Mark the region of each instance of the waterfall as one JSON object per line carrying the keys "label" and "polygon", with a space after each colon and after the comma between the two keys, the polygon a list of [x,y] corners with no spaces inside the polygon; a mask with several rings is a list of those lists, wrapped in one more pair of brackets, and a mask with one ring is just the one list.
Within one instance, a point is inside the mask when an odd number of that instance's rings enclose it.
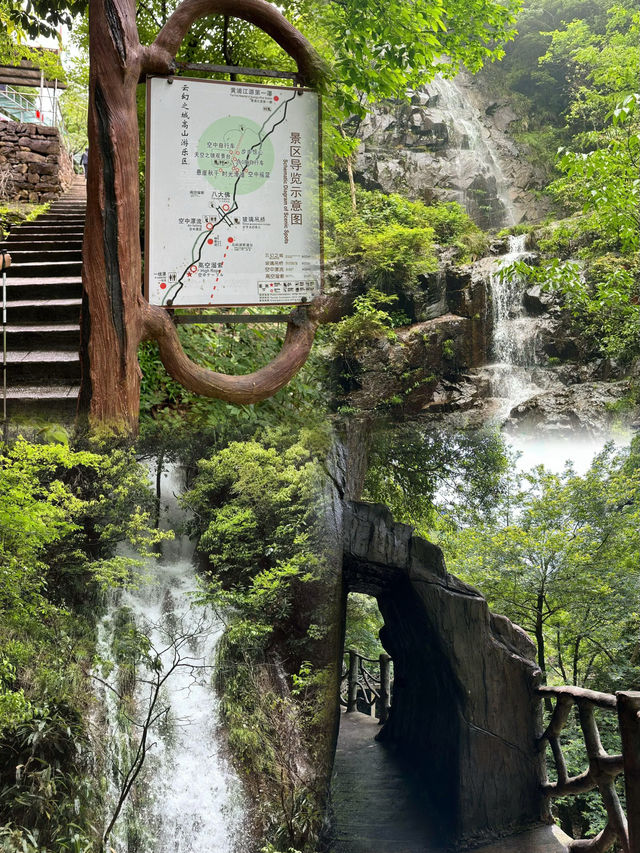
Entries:
{"label": "waterfall", "polygon": [[509,236],[508,251],[496,261],[495,267],[489,277],[489,285],[492,309],[492,353],[493,361],[487,368],[490,375],[491,395],[502,400],[496,416],[502,422],[514,407],[542,390],[537,383],[544,371],[534,371],[536,364],[536,354],[535,339],[538,326],[535,319],[527,315],[524,305],[524,281],[517,275],[504,276],[502,271],[527,254],[525,248],[526,235]]}
{"label": "waterfall", "polygon": [[[110,836],[110,848],[117,853],[226,853],[248,846],[242,843],[243,829],[247,822],[241,785],[226,760],[220,736],[219,704],[211,686],[212,664],[223,627],[220,619],[192,600],[197,586],[192,545],[186,535],[164,544],[162,557],[145,566],[137,580],[137,586],[120,594],[99,626],[99,654],[115,662],[107,681],[117,686],[126,675],[119,672],[113,644],[124,619],[132,618],[158,655],[161,676],[174,667],[158,695],[157,711],[161,712],[149,735],[149,748],[140,777]],[[146,715],[152,693],[144,680],[154,680],[157,672],[138,667],[135,709],[123,711],[113,691],[104,686],[101,692],[107,733],[107,822],[117,801],[122,783],[122,774],[128,770],[139,738],[138,724]],[[174,529],[185,519],[176,499],[181,487],[179,472],[174,466],[163,476],[161,522],[164,529]],[[126,734],[126,716],[133,731],[132,739]]]}
{"label": "waterfall", "polygon": [[455,198],[482,227],[501,227],[516,224],[516,212],[502,168],[496,156],[493,144],[486,129],[480,120],[477,111],[455,79],[447,79],[437,76],[427,87],[429,97],[428,108],[431,115],[445,124],[448,130],[447,156],[453,163],[455,172],[452,188],[455,193]]}

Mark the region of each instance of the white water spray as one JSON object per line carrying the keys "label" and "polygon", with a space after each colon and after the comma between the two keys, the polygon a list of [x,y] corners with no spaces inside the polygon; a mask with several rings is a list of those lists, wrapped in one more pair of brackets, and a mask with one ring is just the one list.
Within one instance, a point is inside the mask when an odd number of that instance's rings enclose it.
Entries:
{"label": "white water spray", "polygon": [[476,210],[472,194],[469,190],[469,177],[481,173],[489,186],[495,186],[495,195],[502,211],[487,215],[494,226],[507,226],[516,224],[516,212],[503,171],[485,128],[479,119],[477,111],[455,79],[447,79],[437,76],[427,87],[429,94],[437,96],[435,108],[440,114],[449,131],[448,156],[455,156],[456,182],[453,188],[460,204],[465,207],[473,219]]}
{"label": "white water spray", "polygon": [[491,378],[491,395],[502,400],[496,417],[502,422],[514,407],[543,390],[536,382],[533,375],[536,364],[536,354],[535,339],[537,327],[535,319],[527,316],[523,303],[524,285],[522,278],[516,275],[504,275],[503,271],[527,254],[525,248],[526,235],[510,236],[508,252],[497,260],[495,270],[491,273],[489,283],[492,307],[493,333],[492,353],[493,361],[487,368]]}
{"label": "white water spray", "polygon": [[[243,829],[246,819],[241,785],[224,756],[220,735],[219,704],[211,686],[212,664],[223,627],[219,619],[192,600],[197,585],[193,561],[193,547],[186,536],[166,545],[163,557],[147,566],[139,587],[121,595],[117,605],[112,606],[100,626],[99,649],[102,656],[113,656],[112,648],[119,618],[128,610],[138,629],[145,633],[159,658],[163,674],[171,670],[159,694],[157,708],[162,712],[148,734],[150,747],[138,782],[111,835],[110,846],[117,853],[232,853],[243,848]],[[122,712],[114,693],[106,688],[104,696],[112,774],[108,787],[108,807],[113,808],[120,793],[122,774],[126,772],[134,755],[122,727]],[[175,498],[182,485],[175,467],[163,476],[162,524],[165,529],[173,528],[185,518]],[[153,680],[153,673],[139,673],[140,683],[136,691],[136,708],[130,716],[138,722],[145,717],[151,693],[145,679]],[[134,723],[134,748],[140,733]],[[108,682],[117,682],[115,669]]]}

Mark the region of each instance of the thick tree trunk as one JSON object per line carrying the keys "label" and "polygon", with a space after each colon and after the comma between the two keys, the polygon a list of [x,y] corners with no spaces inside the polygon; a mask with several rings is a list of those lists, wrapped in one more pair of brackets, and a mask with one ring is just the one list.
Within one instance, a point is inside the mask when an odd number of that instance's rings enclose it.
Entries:
{"label": "thick tree trunk", "polygon": [[292,313],[282,351],[274,361],[249,376],[230,377],[201,368],[186,357],[170,318],[163,309],[150,306],[142,296],[138,175],[139,137],[136,101],[136,87],[147,73],[172,73],[174,57],[186,32],[196,19],[213,13],[237,16],[266,30],[296,61],[302,79],[311,84],[322,74],[322,65],[312,48],[271,3],[261,0],[184,0],[170,17],[151,46],[140,46],[136,24],[134,0],[89,0],[90,51],[90,89],[88,130],[90,155],[87,188],[87,215],[83,248],[82,381],[79,408],[93,426],[104,425],[128,432],[136,432],[139,409],[140,377],[137,352],[141,339],[157,339],[163,364],[172,376],[195,393],[241,403],[253,403],[272,395],[290,380],[308,357],[317,325],[328,317],[328,306],[322,298],[305,310]]}
{"label": "thick tree trunk", "polygon": [[130,0],[90,0],[90,85],[88,131],[90,158],[87,186],[87,213],[83,251],[83,346],[81,406],[88,407],[92,421],[133,430],[137,424],[139,404],[140,374],[137,351],[141,335],[141,258],[139,234],[138,156],[139,150],[136,92],[140,71],[140,52],[135,21],[135,4]]}

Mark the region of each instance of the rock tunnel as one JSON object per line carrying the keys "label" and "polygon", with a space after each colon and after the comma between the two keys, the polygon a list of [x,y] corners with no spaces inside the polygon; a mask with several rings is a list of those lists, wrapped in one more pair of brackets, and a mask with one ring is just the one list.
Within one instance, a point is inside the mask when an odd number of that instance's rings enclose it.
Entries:
{"label": "rock tunnel", "polygon": [[413,786],[438,817],[438,831],[443,843],[466,846],[497,838],[548,819],[539,787],[544,775],[543,760],[535,745],[540,729],[540,704],[533,691],[540,678],[534,659],[534,645],[524,632],[505,618],[490,613],[486,601],[478,592],[447,573],[441,549],[412,534],[412,527],[394,522],[386,507],[354,502],[345,503],[343,573],[346,593],[359,592],[376,597],[384,622],[380,641],[394,660],[395,680],[390,716],[378,735],[406,764]]}

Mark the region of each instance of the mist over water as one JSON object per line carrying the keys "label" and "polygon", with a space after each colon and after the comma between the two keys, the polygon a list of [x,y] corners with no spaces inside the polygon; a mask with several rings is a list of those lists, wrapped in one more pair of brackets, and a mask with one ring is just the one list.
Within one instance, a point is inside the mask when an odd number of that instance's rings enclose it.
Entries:
{"label": "mist over water", "polygon": [[[233,853],[247,847],[242,842],[247,819],[241,783],[226,760],[221,732],[219,702],[211,685],[216,648],[224,627],[216,615],[192,601],[198,585],[193,560],[193,545],[186,536],[176,536],[176,540],[164,543],[163,555],[142,570],[138,588],[123,592],[100,624],[100,655],[113,658],[113,641],[124,614],[131,617],[149,639],[154,654],[159,654],[162,675],[170,672],[158,695],[157,710],[163,711],[149,733],[149,750],[137,785],[119,819],[110,842],[115,853],[221,853]],[[103,690],[108,729],[108,761],[112,776],[109,786],[110,809],[118,799],[121,775],[131,765],[132,749],[123,730],[121,712],[113,692]],[[175,496],[183,489],[179,471],[173,466],[162,477],[161,527],[175,530],[185,520]],[[144,720],[151,696],[149,686],[139,682],[136,692],[136,707],[131,719]],[[154,679],[154,672],[137,672],[139,681]],[[118,681],[117,665],[109,679],[112,684]],[[133,737],[133,750],[139,738],[139,729]]]}

